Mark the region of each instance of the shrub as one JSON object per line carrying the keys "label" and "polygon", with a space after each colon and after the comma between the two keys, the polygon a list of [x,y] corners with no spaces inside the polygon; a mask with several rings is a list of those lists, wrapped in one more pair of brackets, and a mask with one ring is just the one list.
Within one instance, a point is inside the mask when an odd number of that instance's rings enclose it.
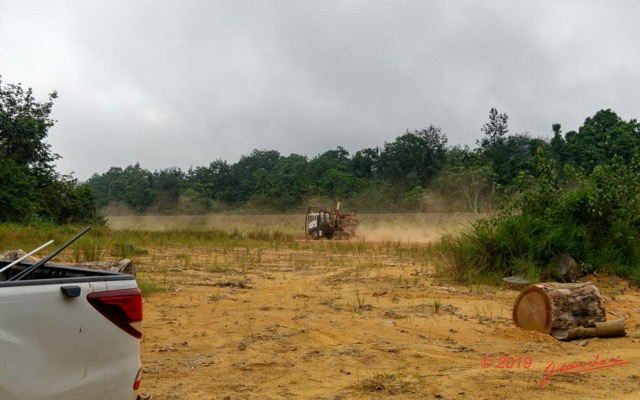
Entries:
{"label": "shrub", "polygon": [[470,277],[521,274],[532,275],[534,267],[541,276],[548,276],[554,266],[554,262],[560,254],[569,254],[581,265],[584,272],[604,271],[626,277],[637,277],[640,263],[640,243],[638,239],[640,231],[640,166],[635,160],[626,165],[622,157],[614,157],[609,164],[598,166],[588,175],[581,171],[566,167],[562,170],[540,150],[536,155],[536,176],[520,174],[510,198],[502,204],[497,213],[492,218],[479,220],[471,226],[469,230],[455,236],[446,235],[438,245],[454,278],[468,282]]}

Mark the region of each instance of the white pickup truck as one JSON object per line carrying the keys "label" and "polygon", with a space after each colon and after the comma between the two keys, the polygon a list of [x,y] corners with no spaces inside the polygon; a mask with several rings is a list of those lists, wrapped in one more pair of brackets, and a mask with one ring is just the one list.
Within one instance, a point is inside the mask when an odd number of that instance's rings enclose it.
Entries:
{"label": "white pickup truck", "polygon": [[87,228],[64,246],[38,263],[0,261],[0,399],[5,400],[121,400],[149,399],[148,394],[138,394],[141,376],[140,343],[143,316],[141,293],[132,275],[52,264],[47,262],[88,229]]}

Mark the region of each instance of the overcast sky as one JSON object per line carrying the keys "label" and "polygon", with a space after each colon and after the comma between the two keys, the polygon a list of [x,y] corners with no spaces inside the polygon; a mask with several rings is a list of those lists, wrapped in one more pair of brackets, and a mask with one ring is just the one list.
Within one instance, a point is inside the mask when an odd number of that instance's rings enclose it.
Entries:
{"label": "overcast sky", "polygon": [[550,137],[552,123],[561,123],[564,131],[577,130],[587,117],[609,107],[626,120],[640,118],[640,2],[629,0],[522,1],[404,0],[317,0],[175,0],[67,0],[0,0],[0,74],[4,83],[19,83],[34,89],[37,100],[45,101],[49,92],[59,91],[52,117],[58,121],[48,136],[53,151],[64,157],[57,162],[58,171],[82,180],[115,166],[122,167],[138,162],[151,171],[177,166],[185,170],[221,159],[233,164],[256,149],[276,150],[285,156],[295,153],[312,157],[341,145],[351,153],[390,142],[407,131],[436,125],[447,135],[450,145],[475,145],[492,106],[509,115],[510,132]]}

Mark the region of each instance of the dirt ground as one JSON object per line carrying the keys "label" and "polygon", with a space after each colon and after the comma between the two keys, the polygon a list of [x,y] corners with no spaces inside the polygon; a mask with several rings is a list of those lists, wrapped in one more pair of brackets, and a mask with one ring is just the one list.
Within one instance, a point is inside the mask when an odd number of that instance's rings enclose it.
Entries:
{"label": "dirt ground", "polygon": [[465,399],[525,398],[636,399],[640,388],[640,292],[626,281],[604,276],[590,276],[604,298],[608,319],[626,318],[626,336],[618,338],[593,338],[562,343],[545,334],[516,328],[510,316],[518,291],[502,287],[456,285],[437,275],[428,258],[420,261],[406,255],[400,242],[380,242],[376,251],[367,251],[355,241],[351,252],[335,251],[335,242],[300,240],[298,247],[284,249],[270,244],[262,248],[213,248],[205,246],[186,255],[184,249],[169,246],[149,249],[149,254],[136,260],[140,279],[157,282],[169,289],[146,296],[142,347],[143,385],[157,399]]}

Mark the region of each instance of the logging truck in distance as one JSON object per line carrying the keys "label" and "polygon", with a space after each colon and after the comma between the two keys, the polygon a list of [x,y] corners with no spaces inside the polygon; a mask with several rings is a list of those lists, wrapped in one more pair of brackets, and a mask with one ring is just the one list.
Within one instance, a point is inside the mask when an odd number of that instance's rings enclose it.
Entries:
{"label": "logging truck in distance", "polygon": [[308,207],[305,218],[305,234],[310,235],[312,239],[317,240],[323,237],[327,239],[349,239],[355,236],[359,224],[355,218],[355,213],[352,214],[340,213],[340,201],[338,201],[335,209],[332,210],[321,207]]}

